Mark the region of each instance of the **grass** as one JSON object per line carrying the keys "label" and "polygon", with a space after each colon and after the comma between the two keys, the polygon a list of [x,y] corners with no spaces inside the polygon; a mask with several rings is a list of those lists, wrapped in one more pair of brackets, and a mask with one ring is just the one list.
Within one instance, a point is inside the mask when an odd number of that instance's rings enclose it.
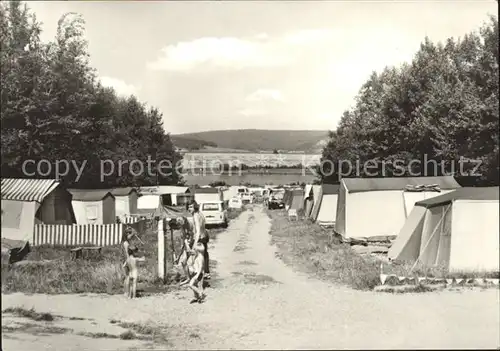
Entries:
{"label": "grass", "polygon": [[[277,255],[286,263],[306,272],[311,273],[322,279],[346,285],[359,290],[372,290],[380,284],[381,263],[383,267],[383,274],[410,277],[423,277],[445,279],[455,278],[462,279],[489,278],[499,278],[500,274],[496,272],[449,272],[446,266],[427,267],[422,264],[413,265],[405,263],[401,264],[394,263],[389,264],[374,256],[358,254],[349,244],[342,244],[339,239],[332,237],[332,229],[325,229],[318,225],[307,220],[289,221],[285,211],[276,210],[272,211],[268,210],[268,215],[272,220],[271,236],[278,249]],[[399,293],[416,293],[433,291],[434,289],[419,284],[415,286],[401,287],[389,289],[388,292]]]}
{"label": "grass", "polygon": [[318,278],[346,285],[359,290],[371,290],[380,283],[380,263],[377,259],[370,257],[363,257],[357,253],[348,244],[343,244],[331,237],[331,232],[322,228],[317,224],[306,221],[289,221],[285,211],[276,210],[272,211],[267,210],[268,215],[272,220],[271,234],[272,242],[278,247],[278,256],[287,264],[291,265],[300,270],[316,275]]}
{"label": "grass", "polygon": [[[1,270],[2,293],[20,292],[27,293],[61,294],[72,293],[96,293],[119,294],[123,293],[123,284],[124,274],[122,268],[124,257],[121,245],[103,247],[101,256],[87,259],[70,260],[70,247],[62,247],[46,246],[34,247],[25,260],[11,266],[3,258]],[[157,233],[155,229],[151,229],[139,234],[142,243],[135,238],[133,244],[139,248],[139,255],[144,256],[147,260],[139,265],[138,295],[141,291],[149,293],[164,292],[171,290],[180,277],[169,270],[166,275],[165,282],[158,278],[157,269],[158,265],[157,242]],[[179,231],[174,231],[174,247],[178,255],[182,245]],[[209,230],[210,238],[216,240],[217,235],[221,233],[224,229],[214,228]],[[171,259],[172,255],[170,236],[168,234],[166,258]],[[229,219],[231,220],[237,217],[242,211],[229,211]],[[172,264],[169,259],[169,268]]]}
{"label": "grass", "polygon": [[12,308],[8,308],[3,311],[3,313],[8,313],[21,317],[27,318],[36,321],[47,321],[49,322],[54,321],[55,318],[52,314],[48,313],[42,313],[36,312],[33,308],[29,310],[25,309],[21,307],[16,307]]}
{"label": "grass", "polygon": [[386,274],[393,274],[398,276],[413,277],[423,277],[443,279],[472,279],[491,278],[500,279],[500,272],[467,272],[463,271],[449,272],[447,267],[443,265],[440,265],[429,267],[419,263],[413,268],[413,263],[398,263],[394,262],[390,264],[384,264],[383,273]]}

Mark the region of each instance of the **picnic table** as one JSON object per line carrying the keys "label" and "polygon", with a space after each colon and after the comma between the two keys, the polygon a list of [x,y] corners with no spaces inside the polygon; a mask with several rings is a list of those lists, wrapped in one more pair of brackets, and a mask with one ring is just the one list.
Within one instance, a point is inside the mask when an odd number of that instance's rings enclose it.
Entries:
{"label": "picnic table", "polygon": [[100,256],[102,247],[98,246],[94,246],[90,247],[77,247],[70,250],[72,260],[75,260],[79,258],[88,258],[92,256],[97,257],[95,256]]}

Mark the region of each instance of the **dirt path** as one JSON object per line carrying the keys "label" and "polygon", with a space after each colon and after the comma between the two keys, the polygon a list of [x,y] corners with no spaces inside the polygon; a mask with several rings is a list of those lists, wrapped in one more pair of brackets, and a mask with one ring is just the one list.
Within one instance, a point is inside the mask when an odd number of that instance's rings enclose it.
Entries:
{"label": "dirt path", "polygon": [[[370,292],[360,292],[311,279],[294,272],[275,257],[274,248],[269,245],[270,221],[260,205],[255,205],[231,223],[227,231],[220,234],[215,245],[211,248],[211,259],[217,261],[217,275],[208,291],[206,303],[190,305],[191,293],[186,290],[175,294],[147,297],[131,301],[119,296],[86,296],[64,295],[55,296],[14,294],[3,296],[3,308],[19,306],[66,316],[94,318],[96,327],[108,325],[111,319],[157,326],[166,331],[169,348],[194,349],[308,349],[357,348],[365,349],[386,348],[496,348],[500,346],[499,289],[491,289],[484,291],[470,290],[398,295]],[[124,349],[128,347],[151,347],[137,340],[99,340],[59,335],[60,339],[69,338],[56,345],[68,350],[99,349]],[[41,349],[48,339],[57,340],[54,336],[38,336],[29,341],[10,340],[3,336],[4,350]]]}

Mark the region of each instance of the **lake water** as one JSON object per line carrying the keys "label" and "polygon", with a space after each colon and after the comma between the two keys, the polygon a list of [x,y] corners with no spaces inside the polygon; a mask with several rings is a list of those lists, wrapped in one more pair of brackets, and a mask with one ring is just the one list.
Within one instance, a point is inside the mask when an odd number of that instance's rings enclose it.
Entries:
{"label": "lake water", "polygon": [[292,154],[252,153],[185,153],[183,161],[183,169],[205,167],[205,168],[216,167],[222,164],[231,164],[233,165],[244,164],[252,167],[261,165],[262,166],[271,166],[276,167],[280,165],[285,166],[290,166],[300,164],[307,166],[311,166],[320,162],[321,155],[315,154]]}
{"label": "lake water", "polygon": [[239,175],[237,174],[229,175],[227,174],[218,176],[209,174],[196,176],[191,174],[186,174],[183,179],[186,181],[187,185],[208,185],[213,182],[218,181],[223,181],[229,185],[237,185],[247,183],[262,185],[269,184],[274,185],[287,184],[295,182],[303,183],[311,183],[317,178],[311,174],[301,175],[303,174],[243,174]]}
{"label": "lake water", "polygon": [[[210,170],[215,169],[224,164],[229,164],[235,166],[243,164],[251,167],[260,166],[270,166],[274,167],[285,166],[291,166],[300,164],[306,168],[320,163],[321,155],[313,154],[285,154],[231,153],[187,153],[184,155],[183,166],[186,173],[184,179],[188,185],[205,185],[217,181],[224,181],[230,185],[238,185],[242,183],[263,184],[272,184],[276,185],[297,182],[311,183],[317,177],[313,174],[298,170],[292,173],[280,174],[273,173],[267,174],[262,174],[233,172],[232,174],[226,174],[218,175],[218,172],[213,172]],[[205,168],[206,172],[198,171],[186,171],[195,168]]]}

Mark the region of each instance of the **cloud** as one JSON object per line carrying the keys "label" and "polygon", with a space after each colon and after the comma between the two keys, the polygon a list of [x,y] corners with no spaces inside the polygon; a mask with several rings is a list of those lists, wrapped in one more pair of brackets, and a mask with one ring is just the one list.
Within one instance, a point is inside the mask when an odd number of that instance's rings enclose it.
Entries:
{"label": "cloud", "polygon": [[285,100],[284,96],[281,91],[277,90],[269,89],[260,89],[247,96],[245,100],[251,102],[256,102],[270,100],[281,102],[284,102]]}
{"label": "cloud", "polygon": [[128,84],[122,80],[110,77],[104,76],[103,75],[100,79],[101,84],[106,87],[110,87],[114,89],[117,94],[117,95],[124,96],[128,96],[136,94],[141,89],[131,84]]}
{"label": "cloud", "polygon": [[159,57],[155,60],[148,63],[147,67],[152,70],[179,71],[189,71],[201,65],[239,69],[255,67],[275,67],[286,66],[294,63],[296,54],[301,52],[300,46],[309,45],[315,45],[324,41],[337,37],[337,31],[325,29],[309,29],[292,32],[279,37],[272,38],[266,33],[262,33],[246,38],[224,37],[205,37],[186,42],[181,42],[162,48]]}
{"label": "cloud", "polygon": [[[271,67],[285,65],[290,61],[283,53],[276,52],[271,45],[254,41],[230,37],[217,38],[215,37],[206,37],[187,42],[182,42],[172,45],[166,47],[161,50],[161,56],[156,60],[148,64],[148,68],[153,70],[182,71],[190,70],[202,64],[210,64],[221,67],[229,67],[239,69],[251,67]],[[259,38],[261,42],[263,38]]]}

